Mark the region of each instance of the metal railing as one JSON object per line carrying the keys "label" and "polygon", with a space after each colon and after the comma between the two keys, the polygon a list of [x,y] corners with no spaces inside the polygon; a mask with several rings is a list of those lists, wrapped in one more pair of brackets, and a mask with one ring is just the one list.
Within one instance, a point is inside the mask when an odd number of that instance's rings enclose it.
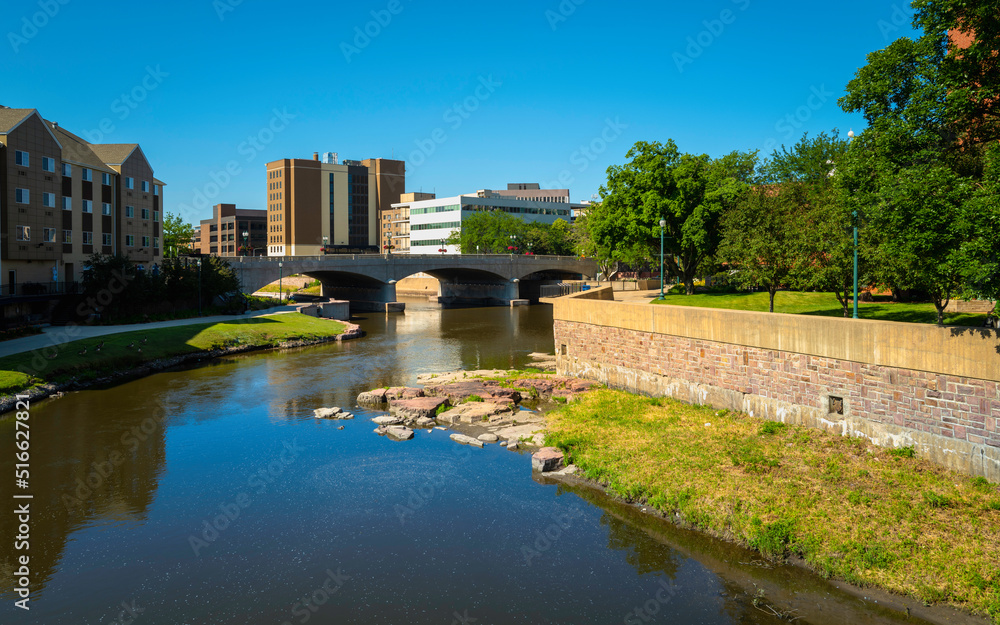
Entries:
{"label": "metal railing", "polygon": [[540,286],[540,297],[547,298],[561,297],[589,290],[590,286],[582,283],[561,283],[556,285],[544,285]]}

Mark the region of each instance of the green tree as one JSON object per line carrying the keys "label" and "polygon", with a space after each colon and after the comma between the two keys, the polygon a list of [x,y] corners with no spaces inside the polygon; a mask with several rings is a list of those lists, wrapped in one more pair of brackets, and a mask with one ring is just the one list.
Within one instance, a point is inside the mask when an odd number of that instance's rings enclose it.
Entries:
{"label": "green tree", "polygon": [[[762,178],[770,184],[780,184],[783,190],[795,184],[794,193],[788,197],[798,200],[797,210],[800,218],[796,224],[796,231],[787,243],[793,246],[797,256],[794,270],[787,278],[790,285],[803,290],[832,291],[841,306],[845,317],[849,316],[853,297],[854,241],[852,228],[856,221],[835,184],[838,163],[843,163],[849,147],[849,140],[839,138],[835,128],[830,134],[822,132],[811,139],[807,133],[789,149],[784,146],[774,152],[761,168]],[[866,264],[862,262],[860,267],[861,284],[867,283]]]}
{"label": "green tree", "polygon": [[666,144],[638,142],[627,153],[628,163],[609,167],[607,184],[600,189],[601,201],[589,214],[589,231],[597,248],[608,252],[611,258],[633,264],[641,264],[659,258],[660,234],[659,220],[665,220],[664,245],[666,270],[681,277],[688,294],[694,293],[694,280],[699,270],[715,253],[721,236],[719,223],[722,213],[747,192],[756,159],[755,153],[734,152],[719,159],[713,159],[706,155],[681,154],[671,139]]}
{"label": "green tree", "polygon": [[461,229],[452,233],[445,243],[451,245],[458,245],[464,254],[487,253],[510,253],[515,251],[520,254],[531,252],[538,255],[569,255],[573,253],[573,246],[569,224],[564,219],[556,219],[553,224],[535,221],[528,222],[504,211],[489,210],[475,212],[463,219]]}
{"label": "green tree", "polygon": [[194,236],[194,230],[192,226],[184,221],[180,216],[170,213],[166,213],[163,222],[163,237],[165,254],[173,256],[190,252]]}
{"label": "green tree", "polygon": [[718,259],[727,263],[732,270],[735,281],[745,287],[762,286],[769,292],[769,312],[774,312],[774,299],[778,288],[788,284],[802,261],[800,233],[804,222],[801,208],[806,202],[807,187],[800,183],[788,183],[783,185],[757,185],[726,212],[722,219],[723,237],[718,250]]}
{"label": "green tree", "polygon": [[[1000,83],[996,69],[973,68],[976,63],[995,64],[991,51],[1000,49],[1000,32],[996,8],[960,0],[917,0],[914,24],[924,32],[916,41],[904,37],[868,57],[868,63],[849,84],[840,104],[848,112],[862,112],[870,126],[854,141],[837,178],[851,206],[867,224],[864,243],[877,278],[889,287],[918,289],[929,294],[938,310],[938,323],[943,323],[945,306],[952,297],[983,281],[983,267],[990,264],[990,251],[1000,246],[1000,232],[989,208],[990,192],[982,176],[987,169],[987,141],[997,140],[997,95]],[[968,50],[960,50],[949,44],[948,30],[975,31],[978,43]]]}

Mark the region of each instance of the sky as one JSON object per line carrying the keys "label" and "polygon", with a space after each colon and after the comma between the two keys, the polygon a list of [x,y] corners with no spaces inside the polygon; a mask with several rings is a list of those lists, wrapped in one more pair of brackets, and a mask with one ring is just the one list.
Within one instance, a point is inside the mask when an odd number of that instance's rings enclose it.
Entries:
{"label": "sky", "polygon": [[338,152],[340,159],[393,158],[407,161],[407,191],[434,192],[444,197],[520,182],[538,182],[545,188],[569,188],[573,202],[591,199],[605,181],[608,166],[626,162],[626,154],[637,141],[675,141],[681,151],[717,157],[735,150],[759,150],[765,155],[810,133],[864,128],[862,116],[845,114],[836,103],[866,56],[902,36],[912,36],[912,9],[902,0],[847,0],[818,3],[735,0],[612,2],[604,0],[552,0],[487,3],[416,0],[359,0],[355,2],[265,2],[261,0],[175,0],[171,2],[85,2],[81,0],[5,0],[2,22],[0,106],[37,109],[47,118],[94,143],[139,143],[165,189],[165,209],[192,223],[208,218],[215,203],[234,203],[243,208],[266,207],[265,163],[282,158],[312,158],[313,152]]}

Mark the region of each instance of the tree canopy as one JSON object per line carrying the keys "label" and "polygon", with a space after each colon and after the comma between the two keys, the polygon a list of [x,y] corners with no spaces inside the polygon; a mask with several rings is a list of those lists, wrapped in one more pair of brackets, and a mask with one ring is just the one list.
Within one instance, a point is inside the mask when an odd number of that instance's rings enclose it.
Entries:
{"label": "tree canopy", "polygon": [[660,220],[664,220],[663,241],[666,269],[682,278],[688,293],[694,293],[694,280],[700,267],[715,255],[721,237],[719,223],[722,213],[748,191],[756,159],[755,153],[734,152],[718,159],[703,155],[681,154],[673,140],[663,143],[637,142],[626,155],[630,162],[609,167],[607,184],[600,189],[601,201],[588,214],[588,228],[595,248],[607,251],[611,258],[633,264],[642,264],[658,257],[660,248]]}
{"label": "tree canopy", "polygon": [[536,221],[526,221],[503,211],[489,210],[474,212],[463,219],[461,229],[454,232],[446,242],[450,245],[459,245],[463,254],[531,253],[541,255],[572,255],[574,243],[570,224],[561,218],[557,219],[552,224]]}
{"label": "tree canopy", "polygon": [[165,213],[163,223],[163,236],[165,255],[175,256],[190,251],[194,236],[194,227],[187,223],[178,215],[170,213]]}

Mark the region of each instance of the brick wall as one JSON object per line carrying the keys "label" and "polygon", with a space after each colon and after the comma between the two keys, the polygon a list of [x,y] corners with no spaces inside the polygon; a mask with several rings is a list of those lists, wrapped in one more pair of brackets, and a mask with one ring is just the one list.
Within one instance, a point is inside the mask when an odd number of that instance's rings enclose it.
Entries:
{"label": "brick wall", "polygon": [[[653,395],[667,395],[686,401],[755,414],[761,417],[830,429],[845,435],[865,436],[877,444],[892,446],[913,445],[921,456],[958,470],[1000,482],[1000,381],[792,352],[564,319],[558,313],[553,327],[560,374],[579,375],[616,387]],[[611,308],[612,313],[625,304],[594,302]]]}

